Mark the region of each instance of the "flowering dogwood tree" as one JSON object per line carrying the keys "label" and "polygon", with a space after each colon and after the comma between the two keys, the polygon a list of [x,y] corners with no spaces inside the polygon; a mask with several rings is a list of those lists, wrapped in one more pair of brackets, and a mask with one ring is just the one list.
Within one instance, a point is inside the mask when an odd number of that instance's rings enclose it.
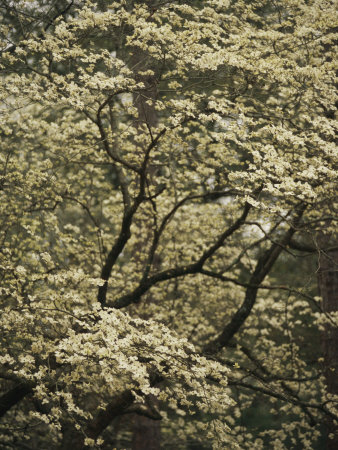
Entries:
{"label": "flowering dogwood tree", "polygon": [[[181,1],[27,1],[1,1],[1,169],[0,188],[1,349],[0,448],[200,448],[322,448],[336,445],[337,385],[333,374],[337,367],[337,269],[337,152],[335,142],[337,20],[334,0],[235,1],[229,0]],[[145,437],[154,422],[161,428],[161,442],[143,444],[134,435],[139,426]],[[323,302],[316,289],[318,272]]]}

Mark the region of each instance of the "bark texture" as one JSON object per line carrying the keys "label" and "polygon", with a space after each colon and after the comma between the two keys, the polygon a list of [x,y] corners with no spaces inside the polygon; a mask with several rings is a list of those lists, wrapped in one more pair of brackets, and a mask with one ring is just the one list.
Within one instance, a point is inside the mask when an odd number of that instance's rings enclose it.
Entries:
{"label": "bark texture", "polygon": [[[322,297],[322,306],[325,313],[338,312],[338,250],[334,249],[320,252],[320,269],[318,275],[319,290]],[[338,396],[338,328],[333,325],[328,323],[325,327],[322,338],[325,375],[328,393],[334,395]],[[328,437],[326,446],[327,450],[336,450],[338,447],[338,425],[335,420],[328,418],[327,423],[327,431]],[[328,248],[329,244],[333,245],[333,242],[329,242],[328,236],[320,239],[321,248]]]}

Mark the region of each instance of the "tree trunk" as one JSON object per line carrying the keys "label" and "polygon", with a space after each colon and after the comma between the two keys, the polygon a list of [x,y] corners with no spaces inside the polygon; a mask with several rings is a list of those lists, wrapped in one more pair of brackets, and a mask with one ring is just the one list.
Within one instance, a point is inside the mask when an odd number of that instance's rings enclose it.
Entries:
{"label": "tree trunk", "polygon": [[160,422],[143,416],[135,415],[133,427],[132,450],[159,450],[160,448],[161,437]]}
{"label": "tree trunk", "polygon": [[[143,82],[145,87],[142,93],[134,95],[134,104],[138,111],[138,117],[139,123],[135,126],[143,126],[145,123],[150,131],[158,125],[158,115],[153,105],[148,103],[148,100],[156,100],[157,96],[157,81],[155,76],[144,76],[138,73],[146,70],[149,63],[149,56],[144,52],[139,49],[135,49],[131,59],[131,64],[134,69],[136,79]],[[160,420],[154,420],[148,417],[135,414],[132,418],[133,427],[132,446],[132,450],[156,450],[160,449],[161,435],[161,427]],[[154,181],[155,173],[156,169],[150,163],[148,167],[149,182]],[[156,404],[158,400],[154,397],[149,395],[148,399],[150,403]],[[150,230],[146,239],[153,239]],[[155,69],[154,68],[150,62],[151,69]],[[153,301],[149,297],[148,302]],[[153,263],[156,265],[156,259]]]}
{"label": "tree trunk", "polygon": [[[321,251],[320,255],[318,279],[320,293],[322,297],[322,306],[325,313],[338,312],[338,249],[333,250]],[[324,369],[328,394],[334,395],[338,396],[338,328],[328,323],[325,327],[322,337],[324,364]],[[327,450],[334,450],[338,449],[338,424],[332,419],[327,419]],[[330,244],[330,239],[326,237],[321,240],[320,244],[321,248],[328,248]]]}

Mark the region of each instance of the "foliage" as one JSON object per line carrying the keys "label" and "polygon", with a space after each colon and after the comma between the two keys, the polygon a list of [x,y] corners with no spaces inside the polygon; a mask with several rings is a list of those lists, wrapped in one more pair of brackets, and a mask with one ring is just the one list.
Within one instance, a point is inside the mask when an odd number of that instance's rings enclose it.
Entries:
{"label": "foliage", "polygon": [[[336,229],[337,150],[335,145],[336,17],[333,0],[239,1],[223,0],[155,2],[109,1],[38,2],[1,2],[1,100],[0,257],[2,306],[1,379],[2,448],[24,448],[24,440],[33,448],[113,448],[129,428],[124,421],[118,432],[112,428],[123,417],[136,413],[161,421],[164,448],[188,448],[191,440],[206,448],[315,448],[328,417],[337,420],[337,406],[326,391],[319,342],[323,323],[337,323],[337,314],[323,314],[316,292],[315,257],[318,231]],[[246,419],[263,401],[267,418],[258,423]]]}

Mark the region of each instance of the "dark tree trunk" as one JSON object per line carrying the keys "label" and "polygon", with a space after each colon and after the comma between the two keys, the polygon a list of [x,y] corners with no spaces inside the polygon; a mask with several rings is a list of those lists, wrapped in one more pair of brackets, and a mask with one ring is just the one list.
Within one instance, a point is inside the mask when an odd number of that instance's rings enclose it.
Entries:
{"label": "dark tree trunk", "polygon": [[[143,82],[145,87],[143,92],[134,95],[134,104],[138,110],[138,116],[139,122],[136,126],[146,125],[151,133],[152,129],[158,125],[158,115],[153,105],[148,103],[147,100],[156,100],[157,96],[157,83],[156,76],[144,76],[138,73],[150,68],[154,71],[154,62],[147,53],[136,48],[132,56],[131,61],[135,74],[136,79]],[[160,449],[161,435],[161,425],[160,420],[154,420],[145,416],[136,414],[132,416],[132,430],[133,434],[132,439],[132,450],[156,450]],[[147,169],[148,181],[149,185],[155,182],[156,170],[150,162]],[[149,395],[148,400],[153,404],[157,404],[157,399]],[[151,240],[152,236],[149,230],[147,239]],[[150,7],[154,2],[150,1],[148,5]],[[152,302],[152,298],[148,297],[148,302]],[[156,260],[152,262],[156,266]]]}
{"label": "dark tree trunk", "polygon": [[160,445],[161,439],[160,422],[143,416],[135,415],[135,418],[133,427],[132,450],[158,450],[161,448]]}
{"label": "dark tree trunk", "polygon": [[13,407],[17,404],[25,397],[32,392],[32,386],[27,384],[21,383],[4,393],[0,398],[0,419],[4,415]]}
{"label": "dark tree trunk", "polygon": [[[338,249],[333,250],[321,251],[320,256],[320,266],[318,276],[319,289],[322,297],[322,303],[323,311],[327,313],[338,312]],[[322,337],[324,363],[324,367],[327,389],[328,394],[338,395],[338,328],[328,323],[325,327]],[[338,424],[330,417],[327,421],[327,450],[334,450],[338,449]],[[327,236],[326,238],[319,239],[321,248],[328,248],[334,244]]]}

